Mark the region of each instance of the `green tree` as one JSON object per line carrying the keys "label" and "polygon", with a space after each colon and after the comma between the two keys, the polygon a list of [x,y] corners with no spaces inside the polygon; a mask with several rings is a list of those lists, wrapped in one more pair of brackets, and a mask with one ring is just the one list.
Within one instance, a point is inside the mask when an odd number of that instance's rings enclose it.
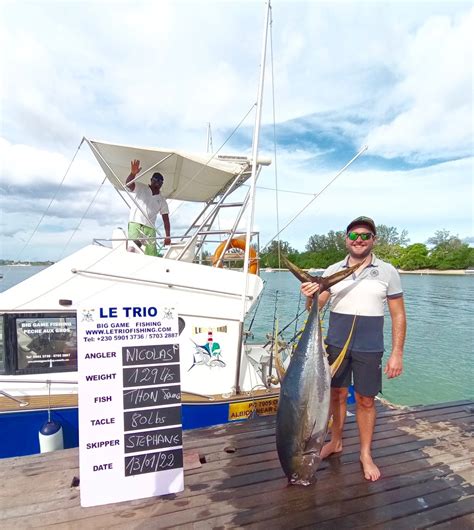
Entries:
{"label": "green tree", "polygon": [[399,234],[397,227],[391,227],[381,224],[376,226],[377,230],[377,234],[376,245],[374,250],[377,256],[381,259],[389,262],[396,267],[400,267],[400,261],[404,249],[403,247],[409,242],[408,233],[404,228]]}
{"label": "green tree", "polygon": [[469,247],[467,244],[460,243],[459,245],[443,245],[432,250],[429,257],[430,267],[440,270],[449,270],[447,269],[462,270],[474,266],[474,249]]}
{"label": "green tree", "polygon": [[436,248],[441,247],[448,245],[456,245],[461,242],[457,236],[451,235],[449,231],[445,229],[441,229],[436,231],[434,236],[430,237],[427,241],[427,244],[431,245]]}
{"label": "green tree", "polygon": [[473,257],[474,251],[466,244],[461,241],[457,235],[452,235],[446,228],[435,232],[434,236],[429,238],[427,243],[433,245],[429,257],[429,263],[430,267],[440,270],[455,269],[457,270],[466,268],[473,265]]}
{"label": "green tree", "polygon": [[391,227],[381,224],[376,226],[377,232],[377,240],[379,245],[400,246],[406,246],[409,241],[408,234],[407,230],[403,229],[399,235],[397,227]]}
{"label": "green tree", "polygon": [[306,250],[310,252],[318,252],[330,250],[342,251],[345,252],[345,231],[336,231],[330,230],[327,235],[320,235],[316,234],[310,237],[306,246]]}
{"label": "green tree", "polygon": [[428,248],[424,244],[420,243],[416,243],[409,246],[402,250],[399,260],[398,266],[404,270],[416,270],[420,269],[425,268],[429,265]]}
{"label": "green tree", "polygon": [[292,248],[288,242],[284,241],[277,242],[279,241],[274,240],[268,245],[260,253],[260,266],[265,267],[278,268],[280,264],[279,261],[279,255],[283,254],[293,261],[298,254],[298,251]]}

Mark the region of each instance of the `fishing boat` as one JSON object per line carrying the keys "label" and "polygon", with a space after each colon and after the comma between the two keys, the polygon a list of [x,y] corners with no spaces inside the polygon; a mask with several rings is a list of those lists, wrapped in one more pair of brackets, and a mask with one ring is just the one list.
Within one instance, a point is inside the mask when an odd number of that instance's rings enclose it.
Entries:
{"label": "fishing boat", "polygon": [[[272,374],[273,340],[264,345],[249,344],[244,321],[261,295],[264,284],[259,275],[259,238],[253,227],[256,184],[260,171],[272,162],[259,156],[258,145],[270,7],[268,2],[267,6],[253,144],[250,156],[196,154],[177,149],[130,146],[84,138],[79,148],[89,147],[109,182],[129,205],[133,198],[125,186],[131,160],[139,159],[143,169],[137,178],[147,184],[153,171],[158,171],[166,177],[161,193],[168,199],[201,206],[199,212],[182,234],[173,234],[173,244],[164,248],[159,257],[145,255],[120,227],[106,240],[95,239],[88,245],[0,294],[0,431],[9,435],[0,437],[0,458],[40,452],[38,431],[52,419],[62,427],[65,448],[78,445],[78,393],[77,388],[78,320],[91,318],[87,308],[88,301],[99,295],[104,302],[132,297],[146,303],[167,304],[178,309],[180,328],[179,344],[180,350],[182,421],[185,429],[214,425],[247,419],[252,414],[275,414],[278,397],[278,381]],[[218,226],[219,213],[225,209],[226,214],[233,212],[232,221],[224,228]],[[140,315],[143,327],[147,328],[148,315]],[[105,330],[96,340],[107,340]],[[157,238],[160,247],[164,238]],[[211,255],[209,262],[202,258]]]}

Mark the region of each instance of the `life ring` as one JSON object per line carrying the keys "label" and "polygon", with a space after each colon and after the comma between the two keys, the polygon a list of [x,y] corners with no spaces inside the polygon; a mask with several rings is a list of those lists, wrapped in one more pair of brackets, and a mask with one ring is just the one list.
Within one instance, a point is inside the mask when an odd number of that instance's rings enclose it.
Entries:
{"label": "life ring", "polygon": [[[258,270],[258,261],[256,252],[254,248],[250,247],[249,252],[249,265],[248,272],[252,274],[257,274]],[[230,241],[226,249],[237,248],[245,251],[246,247],[246,243],[244,239],[236,238],[230,239]],[[216,266],[227,244],[227,239],[218,246],[212,257],[212,265]],[[222,267],[222,260],[219,266]]]}

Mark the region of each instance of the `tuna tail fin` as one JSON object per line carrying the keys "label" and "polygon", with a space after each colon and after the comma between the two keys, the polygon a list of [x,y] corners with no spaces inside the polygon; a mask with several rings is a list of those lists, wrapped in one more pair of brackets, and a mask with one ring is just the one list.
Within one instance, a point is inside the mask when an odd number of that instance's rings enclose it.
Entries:
{"label": "tuna tail fin", "polygon": [[358,269],[361,264],[359,263],[351,267],[346,268],[327,277],[313,276],[302,270],[292,263],[284,256],[282,256],[283,261],[290,271],[302,282],[317,282],[320,286],[320,292],[327,290],[332,286],[349,276],[356,270]]}

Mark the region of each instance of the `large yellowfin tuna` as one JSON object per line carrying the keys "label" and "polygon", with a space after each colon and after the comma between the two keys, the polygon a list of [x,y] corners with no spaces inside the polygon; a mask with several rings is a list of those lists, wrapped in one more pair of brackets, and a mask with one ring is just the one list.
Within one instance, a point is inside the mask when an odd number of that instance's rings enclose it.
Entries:
{"label": "large yellowfin tuna", "polygon": [[350,275],[358,268],[359,264],[340,271],[328,277],[314,277],[304,272],[283,257],[286,266],[301,282],[317,282],[321,287],[314,297],[310,313],[281,385],[276,424],[276,442],[278,454],[282,468],[291,484],[308,485],[315,481],[315,475],[320,462],[320,451],[326,437],[330,405],[330,389],[331,375],[323,344],[319,313],[318,300],[319,294]]}

